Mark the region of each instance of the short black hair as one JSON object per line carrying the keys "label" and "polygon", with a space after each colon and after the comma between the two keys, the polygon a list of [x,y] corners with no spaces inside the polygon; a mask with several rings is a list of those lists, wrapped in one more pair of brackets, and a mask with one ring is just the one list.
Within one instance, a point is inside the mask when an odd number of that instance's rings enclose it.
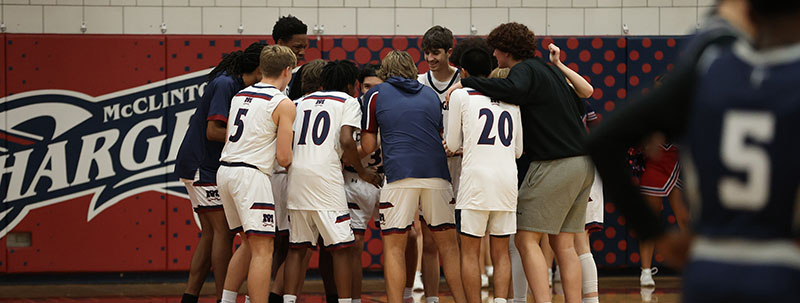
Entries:
{"label": "short black hair", "polygon": [[443,49],[446,51],[453,48],[453,40],[454,40],[452,31],[442,26],[436,25],[427,30],[422,38],[421,46],[423,51],[430,50],[439,49]]}
{"label": "short black hair", "polygon": [[[450,63],[457,67],[462,67],[460,62],[461,58],[466,51],[475,48],[483,49],[486,53],[493,54],[493,49],[484,38],[478,37],[473,37],[471,38],[465,39],[458,42],[454,48],[452,54],[449,59]],[[493,70],[497,66],[497,62],[495,56],[491,56],[492,68]]]}
{"label": "short black hair", "polygon": [[352,61],[346,60],[338,60],[329,62],[323,67],[321,75],[322,80],[321,83],[323,90],[330,91],[339,91],[349,93],[348,88],[349,84],[355,86],[359,72],[357,66]]}
{"label": "short black hair", "polygon": [[370,77],[377,77],[377,72],[380,68],[380,64],[376,64],[369,63],[362,65],[360,71],[359,69],[358,80],[359,82],[363,83],[365,78]]}
{"label": "short black hair", "polygon": [[284,41],[288,41],[292,39],[292,36],[300,34],[302,35],[307,34],[307,25],[293,15],[286,16],[280,17],[273,27],[272,36],[275,43],[277,43],[279,40]]}
{"label": "short black hair", "polygon": [[488,77],[492,70],[491,59],[492,56],[484,50],[479,48],[471,48],[464,52],[460,59],[460,66],[468,72],[470,76],[481,77]]}

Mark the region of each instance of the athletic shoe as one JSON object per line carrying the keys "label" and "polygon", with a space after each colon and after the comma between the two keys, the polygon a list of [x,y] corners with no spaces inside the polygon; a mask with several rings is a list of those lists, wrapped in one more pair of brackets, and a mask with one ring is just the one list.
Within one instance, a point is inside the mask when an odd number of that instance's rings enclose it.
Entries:
{"label": "athletic shoe", "polygon": [[653,275],[657,274],[658,270],[658,268],[654,267],[653,268],[647,269],[642,268],[641,274],[640,277],[640,285],[643,286],[655,286],[655,281],[654,283]]}

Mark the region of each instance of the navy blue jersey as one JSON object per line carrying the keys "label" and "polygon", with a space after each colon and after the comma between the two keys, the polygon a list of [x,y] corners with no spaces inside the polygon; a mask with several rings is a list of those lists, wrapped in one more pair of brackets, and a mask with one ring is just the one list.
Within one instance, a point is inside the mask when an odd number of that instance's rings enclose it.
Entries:
{"label": "navy blue jersey", "polygon": [[451,181],[441,135],[443,129],[442,112],[438,95],[430,88],[413,79],[392,78],[370,89],[364,97],[365,103],[363,107],[362,124],[362,132],[377,133],[380,129],[381,147],[383,153],[385,173],[388,183],[406,178],[440,178]]}
{"label": "navy blue jersey", "polygon": [[177,158],[176,172],[180,178],[194,179],[196,171],[200,169],[200,183],[216,183],[216,173],[219,167],[219,161],[224,142],[208,141],[206,134],[208,121],[217,120],[227,124],[231,100],[235,94],[246,87],[240,77],[234,77],[223,74],[211,80],[206,86],[203,95],[198,102],[196,110],[190,122],[189,127],[179,150]]}
{"label": "navy blue jersey", "polygon": [[715,238],[724,237],[742,237],[763,240],[799,237],[800,186],[800,143],[798,135],[800,119],[800,92],[797,88],[800,77],[800,45],[761,53],[756,52],[742,39],[731,47],[712,47],[700,59],[697,87],[691,104],[686,140],[688,150],[684,154],[691,158],[696,173],[697,189],[701,203],[694,230],[701,235]]}

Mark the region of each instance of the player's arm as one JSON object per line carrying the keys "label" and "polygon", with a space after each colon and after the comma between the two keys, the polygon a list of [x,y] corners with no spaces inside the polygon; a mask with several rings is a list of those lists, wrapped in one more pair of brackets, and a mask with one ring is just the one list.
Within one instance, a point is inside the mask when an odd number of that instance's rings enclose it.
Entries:
{"label": "player's arm", "polygon": [[378,140],[377,135],[379,129],[376,114],[376,109],[379,93],[377,86],[369,90],[363,97],[365,101],[362,108],[361,125],[362,132],[361,133],[361,145],[363,155],[368,155],[374,152],[378,149]]}
{"label": "player's arm", "polygon": [[520,62],[510,69],[509,74],[507,78],[493,78],[471,77],[466,78],[455,84],[447,91],[447,99],[449,102],[450,95],[456,88],[468,87],[472,88],[493,99],[501,100],[504,102],[517,105],[521,105],[533,102],[527,94],[533,83],[535,75],[533,69],[527,64]]}
{"label": "player's arm", "polygon": [[462,110],[464,102],[468,101],[469,95],[463,90],[458,90],[453,93],[449,106],[448,121],[448,129],[450,130],[447,134],[445,139],[446,145],[446,151],[454,152],[460,149],[462,145]]}
{"label": "player's arm", "polygon": [[550,62],[552,63],[564,74],[576,93],[581,98],[588,98],[593,94],[594,90],[590,83],[577,73],[565,65],[560,60],[560,48],[551,43],[549,47],[550,56],[549,54]]}
{"label": "player's arm", "polygon": [[276,157],[279,165],[287,169],[291,165],[292,161],[293,126],[296,114],[296,108],[290,99],[286,98],[281,100],[272,115],[278,127],[277,131],[276,150]]}
{"label": "player's arm", "polygon": [[515,107],[514,111],[512,116],[514,120],[511,125],[513,125],[514,129],[513,133],[514,137],[515,151],[515,156],[518,160],[523,153],[523,130],[521,121],[522,121],[521,117],[521,113],[518,107]]}
{"label": "player's arm", "polygon": [[380,187],[381,179],[375,172],[363,167],[359,155],[357,144],[353,138],[353,134],[355,130],[355,127],[348,125],[343,125],[341,129],[340,144],[343,149],[343,159],[345,163],[351,165],[356,171],[361,179],[370,183],[377,187]]}
{"label": "player's arm", "polygon": [[209,141],[224,142],[226,141],[226,134],[227,136],[226,129],[227,127],[226,122],[219,120],[211,120],[207,122],[207,127],[206,136]]}

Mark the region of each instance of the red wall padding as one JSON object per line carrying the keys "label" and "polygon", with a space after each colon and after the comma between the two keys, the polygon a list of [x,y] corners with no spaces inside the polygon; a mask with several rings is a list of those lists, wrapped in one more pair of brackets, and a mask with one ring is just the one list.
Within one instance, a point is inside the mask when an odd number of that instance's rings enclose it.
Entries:
{"label": "red wall padding", "polygon": [[[71,182],[78,153],[84,136],[110,129],[120,129],[119,142],[133,126],[149,119],[158,119],[162,129],[150,128],[142,131],[131,152],[135,162],[145,161],[150,139],[156,141],[164,135],[158,158],[161,164],[142,177],[147,171],[125,169],[115,162],[115,182],[97,179],[88,185],[78,182],[56,192],[47,193],[51,180],[45,176],[37,187],[37,194],[24,202],[7,201],[11,173],[5,168],[14,165],[16,157],[33,148],[33,156],[47,153],[48,145],[64,138],[52,138],[54,123],[48,119],[3,126],[1,147],[11,150],[0,154],[6,160],[0,186],[2,201],[0,212],[10,210],[0,221],[3,237],[11,223],[16,223],[10,232],[32,232],[32,247],[18,248],[6,247],[6,237],[0,241],[0,272],[94,272],[187,270],[199,232],[183,188],[171,172],[169,154],[175,147],[172,143],[183,134],[173,134],[178,116],[192,108],[190,101],[117,120],[103,122],[103,110],[114,104],[132,104],[136,99],[182,88],[205,81],[201,71],[216,65],[224,54],[243,48],[255,41],[273,42],[269,37],[255,36],[37,35],[1,34],[4,42],[0,52],[0,64],[4,72],[0,87],[0,95],[18,99],[2,102],[3,116],[13,109],[43,102],[64,102],[84,108],[96,116],[84,123],[66,131],[63,136],[68,139],[67,171]],[[664,73],[677,58],[681,37],[574,37],[542,37],[539,41],[539,54],[544,53],[548,44],[554,42],[562,48],[562,61],[589,79],[596,92],[588,100],[600,114],[607,114],[622,106],[632,97],[647,91],[656,75]],[[420,72],[428,71],[418,36],[312,36],[305,61],[316,59],[349,59],[359,63],[376,62],[393,48],[407,50],[416,61]],[[592,235],[592,245],[599,267],[638,267],[637,243],[625,227],[624,220],[615,213],[613,205],[606,203],[606,230]],[[379,233],[372,224],[365,237],[368,241],[362,255],[362,266],[380,269],[382,248]],[[20,93],[49,89],[69,90],[94,97],[131,89],[111,99],[89,101],[61,92],[21,98]],[[102,192],[90,193],[26,212],[18,210],[82,191],[89,185],[105,186]],[[92,208],[91,200],[97,194],[99,205],[119,194],[124,198],[115,204]],[[27,188],[40,164],[29,162],[23,189]],[[9,131],[21,131],[45,135],[14,141]],[[90,176],[98,175],[99,165],[92,165]],[[663,217],[674,224],[669,207]],[[56,165],[50,163],[43,170],[54,170]],[[127,178],[136,179],[124,185],[118,185]],[[168,80],[152,87],[145,85]],[[121,147],[112,147],[114,156]],[[147,190],[134,190],[147,186]]]}

